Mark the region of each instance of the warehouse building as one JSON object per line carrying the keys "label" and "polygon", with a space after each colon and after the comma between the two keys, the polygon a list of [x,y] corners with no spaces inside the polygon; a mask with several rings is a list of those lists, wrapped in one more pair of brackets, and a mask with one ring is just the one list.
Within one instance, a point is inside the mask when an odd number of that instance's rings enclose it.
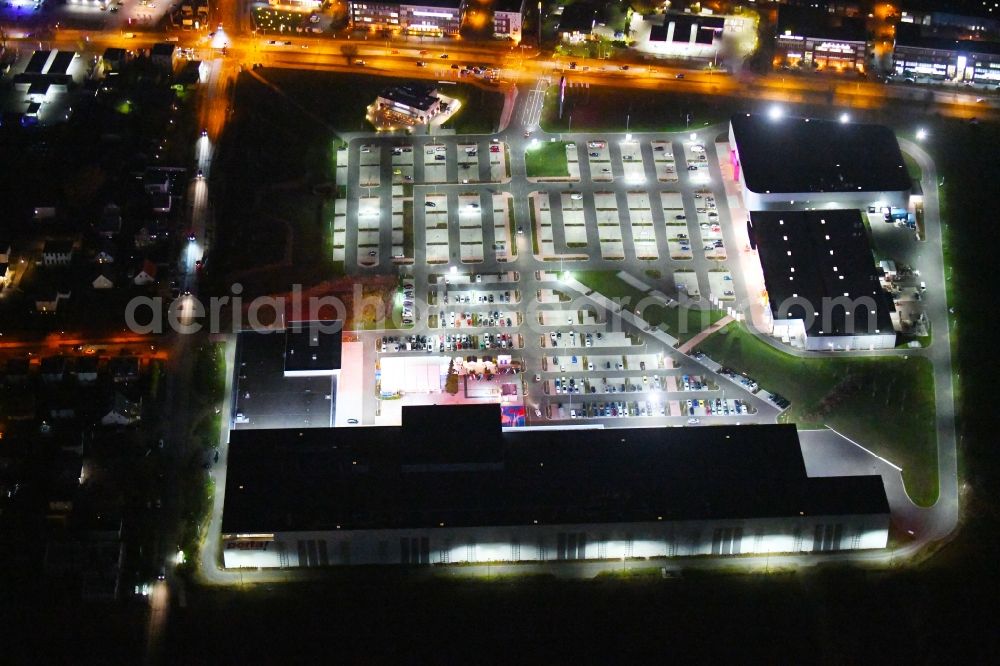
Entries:
{"label": "warehouse building", "polygon": [[908,208],[912,184],[894,133],[887,127],[871,124],[834,122],[815,119],[748,114],[741,114],[731,117],[729,134],[730,158],[734,180],[741,183],[744,206],[749,211],[822,208],[865,209],[871,206]]}
{"label": "warehouse building", "polygon": [[854,70],[865,72],[868,55],[867,32],[863,19],[834,14],[818,8],[791,6],[781,6],[778,11],[777,34],[776,39],[777,65],[811,69]]}
{"label": "warehouse building", "polygon": [[387,30],[425,36],[457,35],[460,31],[464,0],[423,0],[419,3],[410,4],[393,2],[363,0],[359,2],[350,1],[350,17],[354,28],[366,28],[370,30]]}
{"label": "warehouse building", "polygon": [[678,556],[816,552],[886,547],[891,516],[881,476],[808,478],[794,425],[570,430],[552,428],[501,430],[498,405],[404,408],[401,427],[235,431],[231,436],[221,540],[225,567],[306,567],[335,565],[598,560]]}
{"label": "warehouse building", "polygon": [[881,286],[866,227],[858,210],[816,210],[752,212],[749,224],[751,244],[757,251],[763,273],[771,334],[792,346],[815,351],[834,351],[855,349],[893,349],[896,343],[895,310],[892,298]]}

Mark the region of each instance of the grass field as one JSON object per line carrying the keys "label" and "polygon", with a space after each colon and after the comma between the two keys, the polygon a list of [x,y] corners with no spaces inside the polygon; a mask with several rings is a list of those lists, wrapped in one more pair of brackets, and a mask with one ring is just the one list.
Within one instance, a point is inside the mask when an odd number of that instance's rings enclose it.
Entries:
{"label": "grass field", "polygon": [[684,306],[668,307],[658,304],[659,302],[621,279],[612,271],[575,271],[571,275],[583,284],[609,298],[620,300],[622,306],[634,311],[637,305],[643,305],[640,315],[650,325],[659,327],[683,343],[724,316],[723,312],[712,309],[702,309]]}
{"label": "grass field", "polygon": [[549,132],[584,131],[623,131],[627,125],[633,131],[679,131],[698,128],[728,120],[731,114],[745,108],[743,101],[729,98],[666,93],[653,90],[624,89],[592,86],[588,89],[567,88],[562,118],[558,118],[558,88],[553,86],[546,95],[541,122],[542,128]]}
{"label": "grass field", "polygon": [[566,153],[567,142],[545,142],[533,147],[528,148],[525,153],[526,172],[528,177],[550,178],[565,177],[569,175]]}
{"label": "grass field", "polygon": [[491,92],[472,85],[458,85],[456,86],[447,86],[446,95],[462,100],[462,107],[455,116],[442,126],[446,129],[452,129],[458,134],[491,134],[497,130],[504,103],[504,96],[498,92]]}
{"label": "grass field", "polygon": [[731,324],[701,343],[698,348],[714,360],[737,371],[745,372],[765,389],[782,394],[793,402],[781,419],[807,427],[825,425],[833,428],[902,467],[904,482],[911,497],[922,506],[932,504],[938,495],[932,365],[928,360],[916,357],[864,358],[832,357],[803,359],[786,354],[757,339],[742,326]]}

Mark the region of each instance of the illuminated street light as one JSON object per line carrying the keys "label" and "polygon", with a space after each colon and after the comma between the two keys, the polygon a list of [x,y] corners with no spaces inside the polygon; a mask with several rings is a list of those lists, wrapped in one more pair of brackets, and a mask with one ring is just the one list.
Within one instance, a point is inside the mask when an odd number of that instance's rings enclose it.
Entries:
{"label": "illuminated street light", "polygon": [[850,122],[850,115],[846,112],[842,112],[839,118],[839,119],[842,124],[846,124],[846,123]]}
{"label": "illuminated street light", "polygon": [[779,105],[774,105],[769,108],[768,113],[768,117],[772,120],[778,120],[783,117],[784,111]]}
{"label": "illuminated street light", "polygon": [[926,139],[928,134],[926,129],[922,128],[919,128],[916,133],[917,140],[922,141]]}

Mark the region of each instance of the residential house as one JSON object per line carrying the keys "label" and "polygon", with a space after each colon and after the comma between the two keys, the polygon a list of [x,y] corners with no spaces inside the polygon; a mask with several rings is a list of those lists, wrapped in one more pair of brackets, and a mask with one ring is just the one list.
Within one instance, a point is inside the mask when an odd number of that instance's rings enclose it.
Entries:
{"label": "residential house", "polygon": [[117,356],[111,358],[108,365],[109,371],[115,383],[128,382],[138,379],[140,367],[139,358],[135,356]]}
{"label": "residential house", "polygon": [[153,45],[150,52],[152,63],[157,67],[167,72],[172,72],[174,63],[175,45],[168,42],[161,42]]}
{"label": "residential house", "polygon": [[172,199],[170,195],[165,193],[151,194],[151,206],[154,213],[170,213],[172,206]]}
{"label": "residential house", "polygon": [[114,286],[114,270],[108,266],[103,266],[98,272],[92,283],[92,288],[101,290],[108,289],[112,289]]}
{"label": "residential house", "polygon": [[158,268],[151,260],[145,259],[141,268],[136,274],[133,280],[134,284],[138,286],[144,286],[156,283]]}
{"label": "residential house", "polygon": [[115,257],[117,253],[117,248],[113,242],[105,238],[101,240],[97,251],[95,255],[95,261],[99,264],[111,264],[115,262]]}
{"label": "residential house", "polygon": [[40,366],[40,374],[44,383],[49,384],[57,384],[62,382],[66,375],[67,369],[67,361],[65,356],[60,355],[50,356],[41,359]]}
{"label": "residential house", "polygon": [[120,208],[114,204],[107,204],[104,208],[100,219],[95,226],[95,232],[104,238],[111,239],[120,232],[122,223],[121,212]]}
{"label": "residential house", "polygon": [[171,182],[168,172],[157,169],[147,169],[144,174],[143,179],[143,184],[145,191],[149,194],[164,194],[169,193]]}
{"label": "residential house", "polygon": [[102,59],[102,64],[106,72],[109,71],[118,71],[125,63],[127,54],[126,49],[114,47],[109,47],[104,52]]}
{"label": "residential house", "polygon": [[17,386],[22,385],[27,382],[30,368],[30,360],[25,357],[13,357],[6,360],[5,375],[5,381],[8,386]]}
{"label": "residential house", "polygon": [[81,356],[76,358],[73,371],[79,384],[92,384],[96,382],[98,378],[98,373],[99,359],[94,355]]}
{"label": "residential house", "polygon": [[133,401],[129,399],[121,392],[115,391],[106,411],[101,419],[101,424],[107,426],[125,426],[137,423],[141,418],[141,401]]}
{"label": "residential house", "polygon": [[74,250],[74,243],[70,240],[48,240],[44,243],[42,255],[42,264],[45,266],[52,266],[67,265],[71,262]]}
{"label": "residential house", "polygon": [[71,291],[67,290],[54,289],[50,289],[42,292],[35,297],[35,306],[36,312],[47,314],[53,314],[57,313],[60,303],[68,300],[71,296]]}

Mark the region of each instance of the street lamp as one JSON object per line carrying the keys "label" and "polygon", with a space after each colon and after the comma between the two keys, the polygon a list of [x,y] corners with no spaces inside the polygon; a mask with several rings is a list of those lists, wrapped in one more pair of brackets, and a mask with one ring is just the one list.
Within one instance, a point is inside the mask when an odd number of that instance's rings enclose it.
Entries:
{"label": "street lamp", "polygon": [[918,141],[923,141],[927,138],[928,134],[927,130],[924,128],[919,128],[916,133],[916,137]]}

